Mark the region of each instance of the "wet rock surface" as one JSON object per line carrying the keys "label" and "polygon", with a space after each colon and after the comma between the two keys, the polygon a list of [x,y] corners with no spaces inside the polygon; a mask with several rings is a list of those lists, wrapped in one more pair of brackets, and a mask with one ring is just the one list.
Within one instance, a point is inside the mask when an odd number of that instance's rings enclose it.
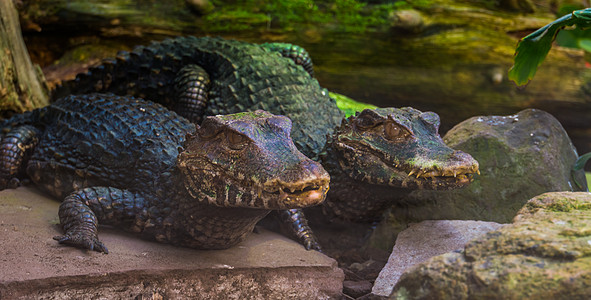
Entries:
{"label": "wet rock surface", "polygon": [[[577,158],[577,153],[561,124],[552,115],[540,110],[528,109],[509,116],[481,116],[471,118],[457,125],[442,138],[450,147],[469,153],[479,162],[481,175],[476,175],[473,183],[464,189],[445,191],[414,191],[405,201],[394,206],[388,216],[377,228],[372,237],[371,243],[374,247],[385,248],[392,247],[396,234],[409,223],[432,219],[461,220],[479,220],[506,223],[510,222],[520,208],[532,197],[546,192],[557,191],[575,191],[579,190],[571,175],[571,169]],[[586,186],[584,172],[576,172],[579,182]]]}
{"label": "wet rock surface", "polygon": [[390,295],[390,299],[586,299],[591,293],[591,209],[591,194],[585,193],[558,192],[542,194],[532,199],[519,211],[512,224],[507,225],[467,244],[463,252],[452,252],[436,257],[416,266],[404,273]]}
{"label": "wet rock surface", "polygon": [[262,230],[260,234],[252,234],[246,241],[231,249],[215,251],[201,251],[147,241],[118,230],[100,227],[99,236],[111,250],[108,255],[60,245],[52,238],[60,233],[57,213],[59,202],[44,196],[31,187],[0,191],[0,250],[2,267],[0,271],[0,299],[29,298],[41,298],[62,299],[67,298],[136,299],[179,299],[194,298],[211,299],[244,298],[279,299],[324,299],[341,297],[343,273],[337,266],[335,260],[315,251],[307,251],[300,245],[282,236]]}
{"label": "wet rock surface", "polygon": [[500,223],[476,221],[450,220],[438,220],[436,221],[425,221],[412,225],[398,235],[395,246],[386,266],[382,270],[376,280],[372,290],[373,294],[381,296],[388,296],[392,291],[392,289],[400,277],[405,270],[432,257],[456,250],[461,250],[471,240],[480,237],[490,231],[495,230],[503,226]]}

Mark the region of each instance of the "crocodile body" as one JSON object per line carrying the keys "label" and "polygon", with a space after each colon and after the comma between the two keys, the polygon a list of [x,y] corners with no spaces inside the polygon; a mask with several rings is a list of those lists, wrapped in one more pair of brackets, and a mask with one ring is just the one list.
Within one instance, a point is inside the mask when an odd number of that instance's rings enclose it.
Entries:
{"label": "crocodile body", "polygon": [[[413,189],[445,189],[462,187],[470,182],[472,174],[478,171],[478,163],[467,154],[451,149],[444,144],[438,133],[439,119],[436,114],[408,108],[398,109],[394,108],[367,110],[346,120],[334,101],[312,76],[311,61],[300,48],[286,44],[267,44],[259,45],[215,38],[182,37],[136,48],[133,52],[120,54],[117,59],[110,60],[60,87],[56,94],[104,91],[141,96],[160,103],[195,120],[207,115],[262,109],[289,117],[293,122],[292,138],[300,150],[309,157],[320,162],[331,175],[331,188],[322,207],[326,214],[353,221],[375,221],[389,204]],[[393,138],[394,131],[403,135]],[[292,211],[293,215],[301,215],[300,212]]]}
{"label": "crocodile body", "polygon": [[[79,74],[75,80],[64,83],[54,91],[53,97],[57,98],[72,94],[83,94],[95,92],[108,92],[120,95],[130,95],[157,102],[179,113],[194,123],[199,123],[204,116],[234,113],[261,109],[274,114],[287,116],[293,121],[292,137],[298,149],[311,158],[316,158],[320,149],[325,146],[327,133],[331,133],[340,122],[344,115],[337,107],[335,102],[310,74],[303,67],[284,57],[272,45],[267,47],[255,44],[218,38],[180,37],[145,46],[141,46],[130,52],[121,52],[116,58],[107,60],[97,67],[90,69],[88,73]],[[203,69],[208,77],[209,86],[204,89],[199,80],[190,80],[199,78],[202,74],[183,73],[187,66],[197,65]],[[187,97],[196,99],[196,104],[178,101]],[[307,66],[311,63],[304,60],[302,63]]]}
{"label": "crocodile body", "polygon": [[118,226],[163,242],[195,248],[210,249],[228,248],[243,240],[253,229],[255,224],[271,210],[299,208],[317,204],[325,198],[329,177],[322,167],[299,152],[289,137],[291,126],[289,119],[262,111],[204,118],[201,126],[195,125],[160,105],[144,100],[107,94],[92,94],[63,98],[47,107],[18,115],[2,123],[2,140],[0,146],[0,182],[12,183],[25,173],[40,188],[60,199],[65,199],[60,206],[59,216],[65,235],[55,238],[60,242],[107,253],[107,248],[98,240],[97,229],[98,223]]}

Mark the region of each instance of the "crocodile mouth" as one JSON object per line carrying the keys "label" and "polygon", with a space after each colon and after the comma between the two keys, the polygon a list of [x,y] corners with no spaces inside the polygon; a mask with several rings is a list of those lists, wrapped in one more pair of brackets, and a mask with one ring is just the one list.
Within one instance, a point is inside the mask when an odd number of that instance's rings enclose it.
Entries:
{"label": "crocodile mouth", "polygon": [[320,178],[315,180],[290,183],[284,182],[280,180],[274,180],[264,184],[264,191],[277,199],[277,204],[282,208],[302,208],[317,205],[324,201],[329,188],[329,179]]}
{"label": "crocodile mouth", "polygon": [[454,151],[442,156],[438,161],[426,158],[419,162],[415,162],[415,164],[401,163],[397,159],[386,154],[370,146],[360,143],[352,143],[352,141],[346,141],[337,144],[341,149],[351,153],[356,153],[355,158],[361,160],[371,162],[357,165],[353,164],[348,167],[352,169],[357,168],[370,170],[373,169],[378,170],[359,179],[375,184],[414,189],[425,189],[440,190],[460,188],[467,186],[474,180],[474,174],[480,174],[478,162],[468,154],[460,151]]}
{"label": "crocodile mouth", "polygon": [[474,174],[480,174],[478,163],[474,163],[470,165],[463,165],[444,168],[437,167],[429,168],[423,168],[417,167],[413,168],[409,166],[396,169],[406,178],[402,180],[401,187],[411,187],[416,186],[422,188],[439,189],[454,188],[458,188],[466,186],[474,180]]}

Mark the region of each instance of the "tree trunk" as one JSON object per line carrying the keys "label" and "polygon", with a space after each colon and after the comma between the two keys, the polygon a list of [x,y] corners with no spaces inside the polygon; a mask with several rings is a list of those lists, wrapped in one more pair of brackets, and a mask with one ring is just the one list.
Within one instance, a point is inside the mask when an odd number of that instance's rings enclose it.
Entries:
{"label": "tree trunk", "polygon": [[19,23],[17,10],[15,8],[12,0],[2,0],[0,3],[0,110],[3,115],[12,112],[21,112],[43,106],[48,105],[47,89],[44,82],[44,78],[39,68],[35,67],[32,63],[30,59],[21,35],[21,29]]}

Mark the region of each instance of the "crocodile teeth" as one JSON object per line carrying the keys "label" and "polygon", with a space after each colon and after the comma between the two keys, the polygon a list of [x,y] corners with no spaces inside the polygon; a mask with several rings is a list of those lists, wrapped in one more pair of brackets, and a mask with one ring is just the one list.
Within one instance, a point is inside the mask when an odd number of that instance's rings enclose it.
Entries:
{"label": "crocodile teeth", "polygon": [[424,174],[423,170],[419,169],[419,170],[416,174],[416,178],[418,178]]}
{"label": "crocodile teeth", "polygon": [[415,172],[415,170],[411,170],[408,175],[409,177],[413,175]]}

